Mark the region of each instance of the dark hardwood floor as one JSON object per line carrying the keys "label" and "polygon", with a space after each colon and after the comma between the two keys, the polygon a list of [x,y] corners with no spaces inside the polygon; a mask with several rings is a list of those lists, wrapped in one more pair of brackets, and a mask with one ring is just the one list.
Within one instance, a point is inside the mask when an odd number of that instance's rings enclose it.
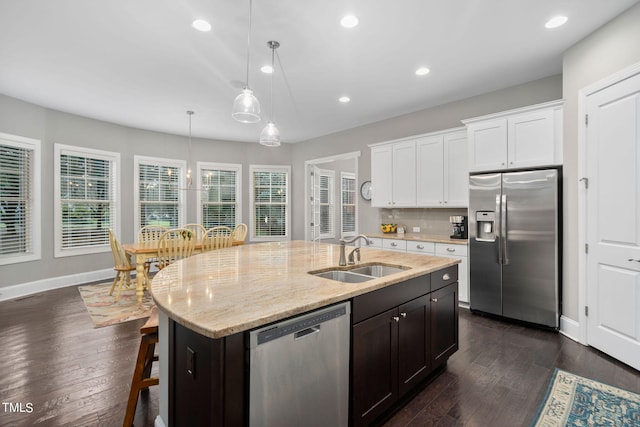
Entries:
{"label": "dark hardwood floor", "polygon": [[[76,287],[69,287],[0,303],[0,401],[5,402],[31,404],[34,411],[19,413],[6,411],[4,403],[0,408],[0,426],[64,425],[75,426],[116,426],[122,423],[140,337],[139,330],[145,319],[94,330]],[[386,422],[385,426],[529,426],[545,393],[552,371],[557,367],[613,385],[640,393],[640,373],[591,348],[585,347],[557,333],[545,331],[474,315],[467,310],[460,309],[460,350],[451,357],[445,370],[422,390],[401,410]],[[135,422],[136,426],[152,426],[158,411],[158,387],[153,387],[139,399]]]}

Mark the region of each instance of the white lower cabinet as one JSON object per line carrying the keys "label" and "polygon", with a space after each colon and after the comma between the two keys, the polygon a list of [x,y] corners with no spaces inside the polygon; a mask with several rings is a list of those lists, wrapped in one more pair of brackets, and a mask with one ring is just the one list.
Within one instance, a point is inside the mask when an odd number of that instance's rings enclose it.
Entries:
{"label": "white lower cabinet", "polygon": [[435,255],[459,259],[461,262],[458,266],[458,268],[459,301],[467,303],[469,302],[469,282],[468,277],[469,273],[468,268],[468,248],[466,245],[462,245],[439,243],[435,243]]}
{"label": "white lower cabinet", "polygon": [[435,255],[435,242],[411,241],[407,241],[407,252],[413,253],[417,253],[427,255]]}
{"label": "white lower cabinet", "polygon": [[405,252],[407,251],[407,242],[406,240],[394,239],[383,239],[383,249],[396,251]]}

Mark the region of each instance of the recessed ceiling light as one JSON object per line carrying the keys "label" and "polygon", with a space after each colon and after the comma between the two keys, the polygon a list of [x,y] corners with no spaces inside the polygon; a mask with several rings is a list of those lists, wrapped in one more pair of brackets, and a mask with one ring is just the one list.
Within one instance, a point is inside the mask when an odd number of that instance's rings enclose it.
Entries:
{"label": "recessed ceiling light", "polygon": [[350,102],[350,98],[347,96],[343,96],[338,99],[340,103],[346,103]]}
{"label": "recessed ceiling light", "polygon": [[348,28],[352,28],[358,25],[359,21],[359,20],[356,16],[352,15],[347,15],[342,18],[340,22],[343,27]]}
{"label": "recessed ceiling light", "polygon": [[211,30],[211,28],[212,28],[210,23],[206,21],[201,19],[198,19],[194,21],[193,20],[192,27],[198,30],[203,32],[207,32]]}
{"label": "recessed ceiling light", "polygon": [[428,74],[430,73],[430,69],[426,67],[419,67],[415,72],[415,74],[419,76],[423,76]]}
{"label": "recessed ceiling light", "polygon": [[569,19],[565,16],[560,15],[558,16],[553,17],[548,21],[546,22],[545,27],[545,28],[549,29],[556,28],[565,24],[568,20]]}
{"label": "recessed ceiling light", "polygon": [[270,65],[265,65],[260,68],[260,69],[263,73],[268,74],[274,73],[273,72],[274,70],[272,66]]}

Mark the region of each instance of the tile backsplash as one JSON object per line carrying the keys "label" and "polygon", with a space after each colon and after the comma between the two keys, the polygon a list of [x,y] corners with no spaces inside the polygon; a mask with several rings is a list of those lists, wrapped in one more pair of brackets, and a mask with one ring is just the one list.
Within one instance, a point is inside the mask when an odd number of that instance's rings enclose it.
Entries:
{"label": "tile backsplash", "polygon": [[408,208],[404,209],[379,209],[379,223],[393,223],[406,226],[406,234],[414,234],[413,227],[420,227],[420,234],[439,235],[450,235],[452,232],[452,226],[449,221],[449,217],[453,215],[467,215],[467,209],[463,208],[450,209],[440,208],[435,209],[417,208]]}

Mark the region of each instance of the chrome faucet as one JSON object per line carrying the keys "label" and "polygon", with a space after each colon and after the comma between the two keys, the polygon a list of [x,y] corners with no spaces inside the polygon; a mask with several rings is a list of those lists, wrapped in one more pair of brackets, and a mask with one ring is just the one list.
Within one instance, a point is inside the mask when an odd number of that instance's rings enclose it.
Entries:
{"label": "chrome faucet", "polygon": [[356,263],[354,259],[354,252],[357,257],[357,262],[360,262],[361,257],[360,256],[360,249],[361,248],[357,247],[356,248],[352,250],[348,256],[348,265],[353,265]]}
{"label": "chrome faucet", "polygon": [[[346,266],[347,264],[345,252],[345,245],[348,243],[353,243],[360,239],[364,239],[365,243],[369,246],[369,241],[368,237],[362,234],[355,236],[352,240],[339,239],[340,247],[340,253],[339,266]],[[358,261],[360,258],[360,252],[358,247],[351,252],[349,256],[350,264],[354,263],[353,259],[353,255],[357,248]]]}

